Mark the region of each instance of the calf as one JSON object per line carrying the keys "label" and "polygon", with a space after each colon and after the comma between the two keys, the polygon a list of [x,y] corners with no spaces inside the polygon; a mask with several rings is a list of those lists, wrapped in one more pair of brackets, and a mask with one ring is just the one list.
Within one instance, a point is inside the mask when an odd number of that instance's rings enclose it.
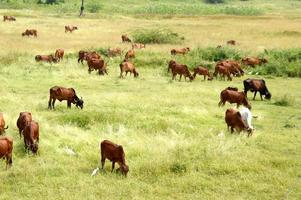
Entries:
{"label": "calf", "polygon": [[32,120],[32,116],[30,112],[20,112],[19,117],[17,121],[17,126],[19,130],[20,139],[23,133],[23,131],[27,124],[29,124]]}
{"label": "calf", "polygon": [[75,107],[80,107],[82,110],[83,108],[84,101],[83,100],[78,98],[74,89],[72,88],[66,88],[58,86],[53,86],[55,87],[50,88],[50,94],[49,98],[48,107],[50,109],[55,109],[55,107],[54,107],[56,99],[58,99],[61,103],[61,101],[66,100],[67,102],[67,107],[70,108],[71,108],[71,103],[75,104],[77,106]]}
{"label": "calf", "polygon": [[70,32],[71,34],[74,30],[78,30],[79,29],[75,26],[65,26],[65,33]]}
{"label": "calf", "polygon": [[112,163],[112,169],[111,171],[112,173],[115,167],[115,163],[117,162],[120,167],[121,172],[126,176],[129,170],[129,167],[126,165],[125,160],[125,154],[122,146],[120,145],[115,144],[112,142],[107,140],[103,140],[100,144],[101,158],[101,163],[102,169],[104,168],[105,160],[107,159],[111,161]]}
{"label": "calf", "polygon": [[25,35],[29,37],[30,36],[38,37],[37,36],[37,30],[33,29],[26,29],[25,32],[22,33],[22,36],[26,36]]}
{"label": "calf", "polygon": [[6,159],[6,169],[11,166],[12,166],[12,158],[13,144],[13,140],[11,138],[7,137],[0,137],[0,159],[2,158]]}
{"label": "calf", "polygon": [[180,76],[179,81],[181,81],[182,74],[185,78],[186,81],[187,76],[192,82],[193,78],[193,77],[188,69],[187,65],[179,64],[175,62],[173,63],[172,64],[170,68],[172,73],[172,80],[175,80],[176,75],[179,74]]}
{"label": "calf", "polygon": [[141,49],[146,47],[145,44],[139,43],[136,43],[132,44],[132,49],[136,49],[134,48],[138,49]]}
{"label": "calf", "polygon": [[39,124],[37,122],[33,121],[29,122],[24,129],[23,133],[24,135],[24,139],[25,151],[30,150],[32,151],[32,153],[36,154],[38,150],[39,136]]}
{"label": "calf", "polygon": [[110,57],[121,56],[122,51],[121,50],[120,48],[109,48],[108,51],[108,56]]}
{"label": "calf", "polygon": [[3,20],[4,22],[7,21],[16,21],[15,17],[11,16],[3,16]]}
{"label": "calf", "polygon": [[266,99],[271,99],[271,94],[268,90],[266,86],[265,81],[262,79],[250,79],[250,78],[243,81],[244,89],[245,94],[247,95],[247,93],[250,89],[251,92],[255,92],[254,95],[253,99],[254,101],[257,93],[258,91],[260,94],[261,100],[263,100],[262,96],[264,95]]}
{"label": "calf", "polygon": [[268,63],[268,60],[264,58],[248,57],[246,57],[242,59],[242,63],[248,66],[250,66],[254,68],[256,65],[260,65]]}
{"label": "calf", "polygon": [[62,49],[57,49],[55,53],[55,58],[58,60],[56,61],[60,61],[63,60],[64,54],[64,50]]}
{"label": "calf", "polygon": [[248,108],[251,109],[251,106],[248,101],[245,93],[244,92],[240,92],[227,88],[220,93],[220,101],[218,105],[221,106],[225,105],[225,104],[227,101],[232,104],[232,103],[236,103],[238,108],[241,105],[243,105]]}
{"label": "calf", "polygon": [[9,126],[5,127],[5,121],[3,115],[3,113],[0,113],[0,135],[6,132],[4,131],[9,128],[7,127]]}
{"label": "calf", "polygon": [[227,125],[229,131],[229,126],[231,129],[231,133],[235,132],[234,131],[234,129],[239,132],[243,131],[247,131],[248,132],[248,136],[252,133],[252,129],[249,128],[242,118],[241,113],[231,108],[229,109],[227,109],[225,113],[225,121]]}
{"label": "calf", "polygon": [[199,67],[194,68],[193,70],[194,72],[193,76],[194,80],[197,74],[199,75],[203,75],[204,76],[204,80],[206,80],[207,75],[208,76],[208,80],[212,80],[212,78],[210,74],[208,69],[204,67],[199,66]]}
{"label": "calf", "polygon": [[132,42],[127,35],[122,35],[121,38],[122,38],[122,42]]}
{"label": "calf", "polygon": [[190,51],[190,48],[188,47],[184,48],[178,49],[172,49],[171,51],[171,55],[176,55],[180,54],[184,55]]}
{"label": "calf", "polygon": [[129,60],[124,60],[120,65],[120,78],[123,78],[123,73],[125,72],[127,76],[128,71],[129,73],[130,71],[130,76],[133,72],[134,76],[134,77],[138,77],[139,75],[139,74],[136,70],[134,64],[128,61]]}
{"label": "calf", "polygon": [[105,74],[103,73],[108,74],[106,69],[106,65],[103,59],[98,59],[88,58],[87,60],[88,68],[88,72],[91,73],[91,71],[96,70],[98,70],[99,75],[103,75]]}
{"label": "calf", "polygon": [[58,58],[57,58],[52,55],[36,55],[35,58],[36,62],[40,62],[41,61],[51,63],[53,62],[54,63],[58,62]]}
{"label": "calf", "polygon": [[127,52],[125,56],[125,58],[126,60],[131,58],[135,58],[135,51],[132,49],[131,49],[128,51]]}
{"label": "calf", "polygon": [[234,40],[229,40],[228,42],[227,40],[227,45],[236,45],[236,41]]}

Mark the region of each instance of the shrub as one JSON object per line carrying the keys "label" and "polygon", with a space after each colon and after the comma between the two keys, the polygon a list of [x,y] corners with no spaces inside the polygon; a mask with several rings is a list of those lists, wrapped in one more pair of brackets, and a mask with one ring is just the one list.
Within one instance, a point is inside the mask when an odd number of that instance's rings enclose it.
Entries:
{"label": "shrub", "polygon": [[228,15],[236,15],[249,16],[253,16],[260,15],[264,14],[263,10],[257,8],[249,7],[225,7],[222,12]]}
{"label": "shrub", "polygon": [[177,174],[181,174],[186,172],[187,170],[186,165],[178,162],[173,163],[170,167],[170,171]]}
{"label": "shrub", "polygon": [[225,3],[225,0],[205,0],[205,3],[214,4],[221,3]]}
{"label": "shrub", "polygon": [[90,4],[87,6],[87,10],[91,13],[97,13],[102,9],[102,5],[101,5],[98,3],[92,3],[94,4]]}
{"label": "shrub", "polygon": [[218,61],[226,59],[231,59],[240,60],[242,56],[242,54],[240,51],[230,48],[219,48],[209,47],[207,48],[198,48],[190,52],[192,53],[189,53],[193,56],[197,57],[202,60],[213,61],[215,62]]}
{"label": "shrub", "polygon": [[280,98],[276,100],[274,104],[278,106],[290,106],[294,104],[294,98],[286,94]]}
{"label": "shrub", "polygon": [[156,29],[141,29],[133,31],[132,35],[134,42],[137,42],[145,44],[174,44],[181,43],[182,40],[184,40],[184,37],[179,36],[179,34],[171,31],[172,30],[166,29],[160,29],[154,28]]}

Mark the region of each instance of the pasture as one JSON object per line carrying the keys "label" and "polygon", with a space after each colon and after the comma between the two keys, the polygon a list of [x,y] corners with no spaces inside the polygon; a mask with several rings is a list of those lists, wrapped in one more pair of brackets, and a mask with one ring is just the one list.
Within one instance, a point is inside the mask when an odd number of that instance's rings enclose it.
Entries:
{"label": "pasture", "polygon": [[[217,14],[213,16],[190,16],[183,14],[172,16],[149,15],[140,17],[121,12],[115,15],[109,15],[108,11],[102,14],[88,14],[84,19],[70,14],[57,16],[52,9],[19,10],[10,8],[0,9],[0,16],[10,13],[18,18],[16,22],[0,22],[0,74],[1,86],[0,109],[9,128],[5,134],[14,138],[13,167],[5,171],[5,161],[0,161],[0,199],[214,199],[301,199],[301,193],[301,123],[301,79],[286,76],[260,75],[251,72],[256,69],[248,68],[244,77],[235,77],[232,82],[219,80],[205,81],[199,75],[193,82],[171,81],[171,76],[167,71],[167,63],[171,59],[170,48],[187,46],[192,49],[214,47],[231,39],[238,41],[238,45],[230,48],[241,52],[245,55],[255,56],[267,49],[287,50],[301,47],[301,17],[298,13],[300,2],[295,2],[295,10],[288,11],[276,8],[284,2],[279,0],[275,4],[261,5],[260,9],[267,9],[270,13],[260,16],[238,16]],[[108,62],[108,76],[100,76],[95,72],[88,74],[87,64],[77,64],[77,54],[79,50],[94,50],[112,47],[130,48],[130,44],[121,43],[120,35],[127,32],[130,36],[133,30],[157,27],[168,28],[186,37],[182,44],[147,44],[146,49],[138,50],[134,62],[139,73],[138,79],[128,76],[124,79],[119,78],[119,64],[123,58],[116,57],[112,59],[105,57]],[[242,80],[249,78],[264,78],[272,95],[272,100],[260,101],[259,94],[255,101],[251,100],[253,115],[257,116],[252,122],[256,130],[250,138],[245,133],[237,134],[229,134],[224,119],[225,109],[235,106],[227,103],[224,107],[217,107],[220,91],[229,86],[234,86],[243,89]],[[123,145],[130,170],[127,179],[116,173],[110,173],[111,163],[106,160],[105,171],[93,177],[89,176],[99,164],[99,141],[107,139]],[[38,155],[25,154],[23,140],[19,136],[16,122],[20,111],[30,111],[34,119],[40,123],[40,147]],[[83,111],[74,107],[68,110],[66,102],[56,102],[56,111],[48,110],[49,88],[55,85],[74,88],[78,95],[85,101]],[[49,54],[62,47],[66,54],[64,60],[58,64],[38,63],[33,59],[36,54]],[[181,62],[192,64],[201,63],[213,65],[212,61],[194,60],[188,55],[175,57]],[[21,37],[21,33],[28,28],[38,29],[38,38]],[[64,33],[64,25],[77,25],[80,29],[72,33]],[[105,3],[104,9],[114,9]],[[247,97],[253,98],[250,92]],[[256,6],[257,1],[250,6]]]}

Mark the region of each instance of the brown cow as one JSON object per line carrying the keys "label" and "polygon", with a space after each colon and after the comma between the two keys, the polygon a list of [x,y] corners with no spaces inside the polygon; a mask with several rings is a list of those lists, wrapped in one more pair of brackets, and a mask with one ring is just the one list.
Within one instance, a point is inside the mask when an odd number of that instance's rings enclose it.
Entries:
{"label": "brown cow", "polygon": [[110,57],[121,56],[122,52],[123,51],[119,48],[109,48],[108,51],[108,57]]}
{"label": "brown cow", "polygon": [[13,144],[13,140],[11,138],[4,136],[5,137],[0,137],[0,159],[3,158],[7,159],[6,160],[6,169],[11,166],[12,166],[12,158]]}
{"label": "brown cow", "polygon": [[78,27],[74,26],[65,26],[65,33],[70,32],[71,34],[74,30],[78,30]]}
{"label": "brown cow", "polygon": [[32,116],[30,112],[20,112],[19,117],[17,121],[17,126],[19,130],[20,138],[21,138],[23,131],[25,127],[28,123],[32,121]]}
{"label": "brown cow", "polygon": [[7,21],[16,21],[15,17],[11,16],[3,16],[3,20],[4,22]]}
{"label": "brown cow", "polygon": [[25,151],[30,150],[32,151],[32,153],[36,154],[38,150],[39,136],[39,124],[37,122],[33,121],[31,121],[31,122],[27,124],[23,131],[24,139]]}
{"label": "brown cow", "polygon": [[80,107],[82,110],[83,108],[84,101],[83,100],[78,98],[74,89],[72,88],[66,88],[57,86],[53,86],[55,87],[50,88],[50,94],[49,98],[48,107],[50,109],[55,109],[54,105],[57,98],[61,103],[61,101],[66,100],[67,102],[67,107],[70,108],[71,108],[71,103],[75,104],[77,106],[75,107]]}
{"label": "brown cow", "polygon": [[101,56],[95,51],[91,52],[80,50],[78,54],[78,64],[80,61],[83,65],[83,61],[86,60],[86,62],[88,58],[93,59],[101,59]]}
{"label": "brown cow", "polygon": [[200,66],[197,67],[193,69],[194,72],[193,76],[194,80],[197,74],[199,75],[203,75],[204,76],[204,80],[206,80],[207,75],[208,76],[208,80],[212,80],[212,76],[210,74],[208,69],[204,67]]}
{"label": "brown cow", "polygon": [[57,63],[58,62],[58,58],[57,58],[52,55],[36,55],[35,58],[36,62],[40,62],[40,61],[52,63],[53,61],[53,63]]}
{"label": "brown cow", "polygon": [[122,146],[120,145],[118,145],[108,140],[104,140],[100,143],[101,165],[103,170],[106,158],[112,162],[112,169],[111,171],[112,173],[115,167],[115,163],[117,162],[120,167],[120,171],[126,176],[129,170],[129,168],[125,161],[125,154]]}
{"label": "brown cow", "polygon": [[132,42],[127,35],[122,35],[121,38],[122,38],[122,42]]}
{"label": "brown cow", "polygon": [[55,53],[55,58],[58,60],[56,61],[60,61],[63,60],[64,54],[64,50],[62,49],[57,49]]}
{"label": "brown cow", "polygon": [[193,78],[193,77],[190,72],[187,66],[188,65],[179,64],[175,62],[171,62],[169,68],[170,70],[171,68],[172,75],[172,79],[173,81],[178,73],[180,76],[179,80],[180,82],[183,74],[184,76],[186,81],[187,76],[192,82]]}
{"label": "brown cow", "polygon": [[227,109],[225,113],[225,121],[227,124],[228,131],[230,126],[231,130],[231,133],[235,132],[234,131],[234,129],[239,132],[243,131],[247,131],[248,133],[248,135],[249,137],[251,133],[252,135],[252,129],[249,127],[247,125],[242,118],[242,117],[239,111],[233,110],[235,109],[229,108],[231,109]]}
{"label": "brown cow", "polygon": [[125,72],[127,76],[128,71],[129,73],[130,71],[130,76],[133,72],[134,76],[134,77],[138,77],[139,75],[139,74],[136,70],[134,64],[128,61],[129,60],[124,60],[120,65],[120,78],[123,78],[123,73]]}
{"label": "brown cow", "polygon": [[175,55],[180,54],[184,55],[190,51],[190,48],[188,47],[184,48],[178,49],[172,49],[171,51],[171,55]]}
{"label": "brown cow", "polygon": [[132,44],[132,49],[136,49],[134,48],[138,49],[141,49],[146,47],[145,44],[139,43],[136,43]]}
{"label": "brown cow", "polygon": [[228,42],[227,40],[227,45],[236,45],[236,41],[234,40],[229,40]]}
{"label": "brown cow", "polygon": [[229,73],[233,75],[234,76],[243,76],[244,74],[244,72],[241,67],[239,62],[232,60],[222,60],[224,61],[220,61],[215,65],[218,65],[226,67],[228,69]]}
{"label": "brown cow", "polygon": [[103,73],[108,74],[107,72],[106,65],[103,59],[96,59],[88,57],[87,62],[88,66],[88,70],[89,74],[94,70],[98,70],[99,75],[103,75],[105,74]]}
{"label": "brown cow", "polygon": [[33,29],[26,29],[25,32],[22,33],[22,36],[26,36],[25,35],[29,37],[30,36],[38,37],[37,36],[37,30]]}
{"label": "brown cow", "polygon": [[217,78],[218,73],[222,79],[223,78],[225,81],[225,76],[227,76],[228,80],[231,81],[232,81],[232,78],[228,68],[224,66],[220,65],[216,65],[215,70],[213,74],[213,76]]}
{"label": "brown cow", "polygon": [[245,94],[247,95],[247,93],[250,89],[251,92],[255,92],[254,95],[253,99],[254,101],[257,93],[258,91],[260,94],[261,100],[263,100],[262,96],[264,95],[266,99],[271,99],[271,94],[268,90],[266,86],[265,81],[262,79],[247,79],[243,81],[244,89]]}
{"label": "brown cow", "polygon": [[135,51],[132,49],[131,49],[128,51],[127,52],[125,56],[125,58],[126,60],[131,58],[135,58]]}
{"label": "brown cow", "polygon": [[239,92],[230,88],[225,88],[220,94],[220,102],[217,104],[220,106],[224,106],[227,101],[232,104],[232,103],[236,103],[237,104],[237,108],[241,105],[243,105],[251,110],[251,106],[248,101],[245,93],[243,92]]}
{"label": "brown cow", "polygon": [[3,115],[3,113],[0,113],[0,135],[3,133],[5,133],[5,130],[9,128],[7,127],[9,126],[5,127],[5,121]]}
{"label": "brown cow", "polygon": [[254,68],[256,65],[260,65],[268,63],[268,60],[264,58],[250,57],[246,57],[242,59],[242,63],[248,66],[250,66]]}

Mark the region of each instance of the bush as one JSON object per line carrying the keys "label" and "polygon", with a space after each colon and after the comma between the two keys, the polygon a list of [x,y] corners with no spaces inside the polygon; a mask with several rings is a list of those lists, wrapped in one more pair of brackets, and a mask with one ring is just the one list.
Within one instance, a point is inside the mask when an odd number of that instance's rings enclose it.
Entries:
{"label": "bush", "polygon": [[228,59],[240,60],[242,56],[242,54],[240,51],[230,48],[219,48],[210,47],[206,48],[198,48],[190,52],[192,53],[189,53],[193,56],[197,57],[202,60],[212,61],[216,62],[221,60]]}
{"label": "bush", "polygon": [[97,13],[102,9],[102,5],[101,5],[98,3],[92,3],[94,4],[90,4],[87,6],[87,10],[91,13]]}
{"label": "bush", "polygon": [[177,174],[181,174],[186,172],[187,170],[186,165],[178,162],[173,163],[170,167],[170,171]]}
{"label": "bush", "polygon": [[221,3],[225,3],[225,0],[205,0],[205,3],[214,4]]}
{"label": "bush", "polygon": [[249,16],[253,16],[260,15],[264,14],[263,10],[257,8],[247,7],[225,7],[222,12],[228,15],[236,15]]}
{"label": "bush", "polygon": [[294,98],[286,94],[280,98],[276,100],[274,104],[278,106],[290,106],[294,104]]}
{"label": "bush", "polygon": [[170,31],[172,30],[166,29],[141,29],[133,31],[132,35],[134,42],[137,42],[145,44],[174,44],[181,43],[184,39],[184,37],[180,36],[178,35],[180,34]]}

